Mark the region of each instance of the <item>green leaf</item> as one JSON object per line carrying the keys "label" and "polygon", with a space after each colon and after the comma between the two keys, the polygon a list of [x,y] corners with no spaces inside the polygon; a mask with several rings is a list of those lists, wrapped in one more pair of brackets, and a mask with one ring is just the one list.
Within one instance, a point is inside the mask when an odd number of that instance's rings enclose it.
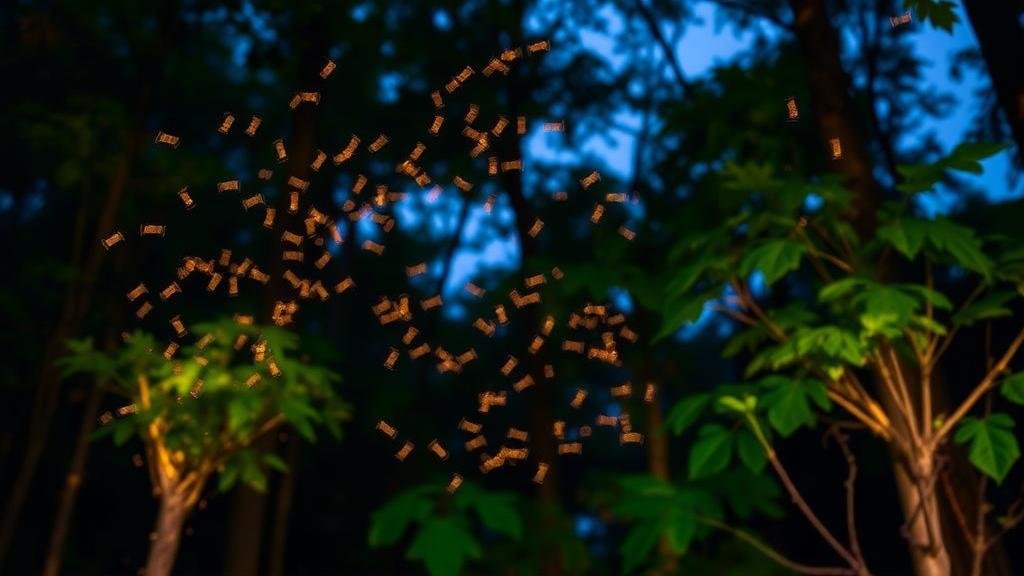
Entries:
{"label": "green leaf", "polygon": [[665,422],[665,427],[671,430],[675,435],[679,435],[697,419],[708,404],[712,396],[706,393],[702,393],[687,397],[677,402],[668,415]]}
{"label": "green leaf", "polygon": [[975,232],[970,228],[955,223],[947,219],[938,219],[928,224],[928,241],[937,249],[948,253],[957,265],[987,277],[991,274],[992,262],[984,252],[981,241],[975,236]]}
{"label": "green leaf", "polygon": [[623,558],[623,573],[629,573],[638,568],[660,538],[662,527],[660,522],[642,522],[633,526],[624,541],[621,549]]}
{"label": "green leaf", "polygon": [[736,447],[739,458],[752,472],[759,473],[764,469],[767,459],[764,448],[754,435],[748,430],[745,429],[738,432],[736,438]]}
{"label": "green leaf", "polygon": [[237,465],[228,463],[218,476],[218,490],[223,493],[228,491],[237,481],[239,473],[239,469]]}
{"label": "green leaf", "polygon": [[733,162],[728,162],[722,171],[725,178],[724,186],[728,189],[746,192],[765,192],[779,188],[780,182],[774,178],[774,167],[769,163],[758,164],[750,162],[742,164],[737,164]]}
{"label": "green leaf", "polygon": [[692,514],[680,513],[672,515],[669,521],[666,532],[667,539],[673,551],[679,554],[684,554],[687,550],[696,533],[696,521]]}
{"label": "green leaf", "polygon": [[818,293],[818,301],[824,303],[831,302],[843,297],[847,296],[854,292],[865,283],[865,279],[850,277],[826,284]]}
{"label": "green leaf", "polygon": [[871,283],[860,289],[852,299],[853,304],[862,307],[864,312],[860,318],[861,323],[869,335],[881,334],[891,337],[896,336],[910,321],[913,315],[920,308],[920,303],[916,298],[893,286],[884,285]]}
{"label": "green leaf", "polygon": [[747,275],[758,269],[764,274],[766,284],[771,285],[786,274],[798,268],[802,257],[806,251],[806,246],[798,241],[787,239],[774,239],[765,241],[748,252],[741,261],[739,269],[741,274]]}
{"label": "green leaf", "polygon": [[618,484],[627,492],[640,495],[651,496],[672,496],[675,492],[673,485],[664,480],[645,474],[634,474],[623,476],[617,479]]}
{"label": "green leaf", "polygon": [[945,310],[951,310],[953,306],[952,302],[942,293],[921,284],[903,283],[896,286],[906,292],[911,292],[920,296],[924,301],[929,303],[935,308]]}
{"label": "green leaf", "polygon": [[122,446],[135,434],[135,428],[131,420],[125,420],[114,424],[107,425],[113,427],[113,441],[116,446]]}
{"label": "green leaf", "polygon": [[463,523],[452,517],[433,517],[423,523],[406,554],[406,558],[423,561],[430,576],[457,576],[467,559],[481,557],[481,549],[477,541]]}
{"label": "green leaf", "polygon": [[778,486],[770,475],[753,473],[744,468],[736,467],[718,475],[707,481],[708,489],[713,494],[718,496],[741,518],[746,519],[757,513],[773,518],[783,518],[786,514],[779,503],[780,491]]}
{"label": "green leaf", "polygon": [[811,406],[812,402],[825,411],[831,407],[824,383],[813,379],[797,379],[776,375],[772,375],[761,380],[760,384],[769,389],[762,397],[762,403],[767,409],[768,419],[773,428],[783,436],[788,436],[804,425],[811,426],[816,421]]}
{"label": "green leaf", "polygon": [[945,164],[951,169],[979,174],[983,171],[980,161],[994,155],[1008,147],[1008,145],[1000,143],[978,142],[980,143],[962,143],[957,146],[945,160]]}
{"label": "green leaf", "polygon": [[877,231],[877,236],[881,239],[886,241],[909,260],[915,259],[918,253],[923,246],[926,236],[926,229],[923,221],[916,219],[903,219],[890,222],[880,227]]}
{"label": "green leaf", "polygon": [[311,442],[315,441],[316,437],[311,423],[319,420],[319,414],[309,403],[307,399],[300,397],[286,397],[281,399],[279,406],[281,412],[287,421],[293,425],[302,437]]}
{"label": "green leaf", "polygon": [[959,21],[959,17],[954,11],[954,3],[948,0],[904,0],[904,9],[914,9],[918,18],[922,21],[928,21],[935,27],[951,33],[953,25]]}
{"label": "green leaf", "polygon": [[691,295],[683,298],[667,300],[663,308],[663,320],[662,327],[652,340],[656,342],[675,333],[685,324],[698,320],[703,312],[706,302],[718,296],[718,290],[713,290],[697,295]]}
{"label": "green leaf", "polygon": [[514,495],[506,493],[481,492],[480,496],[474,499],[473,504],[484,526],[495,532],[507,535],[514,539],[519,539],[522,534],[522,518],[516,507]]}
{"label": "green leaf", "polygon": [[1000,291],[987,294],[971,303],[953,316],[952,320],[955,325],[968,326],[982,320],[992,319],[1000,317],[1011,316],[1012,312],[1004,305],[1017,296],[1012,292]]}
{"label": "green leaf", "polygon": [[722,356],[726,358],[730,358],[735,356],[741,351],[745,349],[752,352],[763,342],[769,338],[769,334],[762,323],[740,331],[734,336],[729,341],[723,349]]}
{"label": "green leaf", "polygon": [[732,432],[717,424],[708,424],[701,427],[697,438],[692,446],[688,461],[689,477],[695,479],[712,475],[725,469],[728,465],[731,458],[733,438]]}
{"label": "green leaf", "polygon": [[930,332],[932,332],[938,335],[943,336],[947,334],[947,330],[945,326],[931,318],[924,316],[915,316],[911,319],[911,323],[921,327]]}
{"label": "green leaf", "polygon": [[380,547],[392,545],[399,540],[409,524],[414,521],[421,522],[428,518],[434,507],[433,502],[424,494],[423,490],[413,489],[400,494],[373,512],[368,537],[368,542],[371,547]]}
{"label": "green leaf", "polygon": [[968,417],[961,422],[954,439],[959,443],[969,443],[969,459],[977,468],[1000,484],[1020,455],[1018,443],[1012,431],[1014,424],[1013,418],[1004,413],[993,413],[983,419]]}
{"label": "green leaf", "polygon": [[275,454],[271,453],[267,453],[263,455],[263,462],[269,467],[283,473],[288,473],[289,469],[285,461],[283,460]]}
{"label": "green leaf", "polygon": [[708,267],[709,262],[709,258],[700,258],[690,263],[675,270],[671,278],[666,287],[666,297],[672,299],[689,291]]}
{"label": "green leaf", "polygon": [[[750,409],[747,403],[735,396],[727,395],[719,398],[718,401],[719,406],[725,409],[740,413],[747,413]],[[754,398],[755,402],[754,404],[756,407],[756,398],[752,397],[748,398]]]}
{"label": "green leaf", "polygon": [[1013,403],[1024,405],[1024,372],[1018,372],[1003,379],[1000,389],[1001,394]]}
{"label": "green leaf", "polygon": [[239,472],[239,477],[242,482],[259,492],[266,492],[267,480],[265,475],[260,468],[254,453],[250,450],[245,450],[236,454],[235,458]]}

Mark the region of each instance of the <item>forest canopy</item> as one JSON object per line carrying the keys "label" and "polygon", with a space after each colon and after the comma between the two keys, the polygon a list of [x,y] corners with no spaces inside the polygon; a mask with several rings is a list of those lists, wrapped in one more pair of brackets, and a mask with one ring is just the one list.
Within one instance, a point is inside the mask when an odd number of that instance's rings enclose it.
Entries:
{"label": "forest canopy", "polygon": [[474,574],[1011,575],[1020,571],[1024,495],[1017,418],[1024,413],[1022,195],[1024,148],[1024,2],[972,0],[705,0],[479,0],[420,2],[24,1],[3,8],[0,66],[12,86],[3,92],[0,233],[10,264],[0,288],[0,499],[0,572],[14,574]]}

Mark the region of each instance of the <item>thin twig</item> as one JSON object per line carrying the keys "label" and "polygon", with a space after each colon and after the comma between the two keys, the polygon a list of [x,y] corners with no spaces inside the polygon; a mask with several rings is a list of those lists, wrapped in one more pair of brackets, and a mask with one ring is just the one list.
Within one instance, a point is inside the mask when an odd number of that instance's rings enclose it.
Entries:
{"label": "thin twig", "polygon": [[[959,330],[960,325],[954,325],[942,342],[938,350],[932,353],[938,341],[933,341],[929,355],[933,365],[936,365],[946,350],[948,349]],[[980,282],[962,304],[957,312],[961,312],[965,309],[980,295],[984,288],[984,284]]]}
{"label": "thin twig", "polygon": [[686,79],[681,66],[677,59],[673,49],[663,34],[654,15],[646,5],[643,0],[636,0],[635,3],[636,8],[647,25],[652,35],[656,41],[661,47],[666,57],[677,83],[683,92],[688,93],[692,90]]}
{"label": "thin twig", "polygon": [[768,460],[794,503],[812,526],[822,537],[851,567],[855,573],[864,573],[864,567],[835,537],[816,515],[804,499],[798,489],[793,482],[762,431],[755,417],[751,413],[746,413],[747,419],[755,436],[765,451]]}
{"label": "thin twig", "polygon": [[855,482],[858,470],[855,458],[848,444],[848,437],[837,427],[832,426],[826,434],[826,438],[830,436],[834,437],[847,463],[848,469],[847,477],[844,483],[844,488],[846,496],[846,505],[847,525],[850,551],[862,567],[867,568],[860,546],[855,519]]}
{"label": "thin twig", "polygon": [[973,533],[969,527],[964,513],[960,505],[959,500],[956,496],[947,472],[941,476],[944,490],[951,509],[958,525],[963,533],[965,540],[972,542],[975,540]]}
{"label": "thin twig", "polygon": [[768,10],[755,10],[749,3],[732,0],[714,0],[715,3],[724,8],[737,10],[749,15],[757,16],[771,22],[777,26],[786,30],[792,30],[792,24],[782,19]]}
{"label": "thin twig", "polygon": [[994,384],[996,379],[1006,368],[1024,342],[1024,328],[1022,328],[999,360],[988,372],[982,380],[974,389],[968,397],[944,423],[926,445],[927,450],[933,450],[966,414],[984,395]]}
{"label": "thin twig", "polygon": [[769,559],[792,571],[813,576],[850,576],[858,574],[855,569],[840,567],[819,567],[802,564],[789,559],[748,532],[732,526],[713,518],[697,517],[698,521],[716,529],[729,533],[749,544]]}

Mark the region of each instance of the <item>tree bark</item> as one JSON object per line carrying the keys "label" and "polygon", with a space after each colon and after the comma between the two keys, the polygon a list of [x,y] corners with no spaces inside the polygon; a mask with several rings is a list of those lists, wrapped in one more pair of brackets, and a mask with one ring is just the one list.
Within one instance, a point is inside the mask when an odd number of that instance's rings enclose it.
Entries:
{"label": "tree bark", "polygon": [[838,35],[828,19],[823,0],[789,0],[794,14],[794,28],[805,64],[813,112],[818,130],[823,153],[830,159],[832,152],[831,140],[838,139],[841,147],[842,158],[828,160],[830,170],[845,176],[846,183],[854,195],[850,220],[860,236],[865,239],[873,235],[876,224],[876,213],[881,203],[881,192],[872,170],[873,164],[864,139],[859,130],[857,117],[849,91],[849,78],[842,67]]}
{"label": "tree bark", "polygon": [[1024,68],[1021,64],[1021,56],[1024,52],[1024,27],[1021,23],[1021,9],[1019,3],[1009,0],[964,0],[964,5],[969,19],[974,30],[995,89],[999,104],[1003,111],[1016,144],[1019,159],[1024,163]]}
{"label": "tree bark", "polygon": [[103,396],[102,384],[98,382],[93,384],[83,412],[82,419],[70,466],[60,498],[42,572],[43,576],[59,576],[65,544],[80,487],[82,482],[91,444],[91,435],[94,429]]}
{"label": "tree bark", "polygon": [[917,576],[950,576],[952,572],[950,559],[945,544],[938,495],[938,480],[935,476],[934,462],[929,458],[922,457],[906,461],[907,465],[896,464],[894,470],[897,487],[905,517],[912,519],[906,525],[912,561]]}
{"label": "tree bark", "polygon": [[[831,24],[823,0],[788,0],[794,14],[794,29],[805,65],[816,125],[824,153],[829,157],[829,170],[843,175],[854,196],[849,220],[862,240],[868,240],[874,236],[877,223],[876,214],[882,199],[882,190],[873,174],[873,163],[860,130],[849,89],[849,79],[842,66],[838,34]],[[926,485],[934,479],[934,462],[914,454],[895,454],[901,448],[894,448],[893,464],[897,487],[905,514],[913,564],[918,576],[949,576],[951,569],[941,523],[939,504],[934,488]],[[885,386],[878,386],[880,398],[892,423],[900,422],[901,417],[893,399],[888,397]],[[832,158],[832,139],[839,139],[842,153],[841,158]]]}
{"label": "tree bark", "polygon": [[[183,526],[189,510],[185,496],[173,491],[165,491],[160,498],[160,506],[154,531],[151,535],[152,541],[144,573],[145,576],[169,576],[174,565],[180,541]],[[253,571],[244,574],[255,574]],[[239,572],[231,572],[237,574],[243,574]]]}

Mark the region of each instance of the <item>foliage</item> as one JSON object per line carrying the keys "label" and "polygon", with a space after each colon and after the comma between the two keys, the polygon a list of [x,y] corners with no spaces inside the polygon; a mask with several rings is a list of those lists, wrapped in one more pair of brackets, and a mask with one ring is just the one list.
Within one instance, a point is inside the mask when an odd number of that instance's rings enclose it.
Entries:
{"label": "foliage", "polygon": [[1013,431],[1015,421],[1005,413],[992,413],[983,418],[967,417],[962,421],[954,438],[956,442],[969,444],[969,457],[972,463],[986,474],[1001,483],[1020,454],[1019,446]]}
{"label": "foliage", "polygon": [[777,503],[779,495],[778,487],[769,477],[752,473],[742,468],[710,473],[699,481],[671,483],[646,475],[625,475],[618,478],[614,486],[596,497],[594,505],[606,508],[616,518],[630,522],[632,526],[622,544],[623,572],[632,573],[651,559],[656,543],[664,538],[675,553],[684,555],[694,542],[709,538],[730,514],[742,520],[748,520],[756,514],[778,518],[782,513]]}
{"label": "foliage", "polygon": [[[308,441],[316,440],[314,426],[323,426],[334,438],[341,438],[340,423],[349,417],[349,407],[336,395],[333,386],[340,378],[328,369],[296,359],[298,337],[276,326],[247,326],[225,319],[192,327],[196,334],[213,336],[210,343],[200,348],[196,343],[182,347],[174,360],[165,360],[152,336],[139,331],[126,336],[124,345],[110,354],[95,349],[90,339],[69,342],[69,354],[60,361],[65,376],[86,371],[111,382],[136,410],[114,420],[98,429],[96,436],[111,436],[118,445],[135,436],[147,437],[147,430],[158,420],[163,431],[161,437],[169,452],[180,455],[185,469],[194,469],[211,460],[219,469],[218,487],[224,491],[240,481],[262,491],[266,486],[266,468],[284,469],[283,461],[271,454],[260,454],[250,443],[280,420],[289,424]],[[255,351],[236,351],[235,343],[244,336],[252,348],[265,344],[264,361],[254,361]],[[280,368],[280,376],[273,376],[269,367],[272,361]],[[259,380],[247,387],[256,374]]]}
{"label": "foliage", "polygon": [[904,0],[903,5],[905,9],[912,9],[916,11],[919,19],[930,22],[934,26],[951,33],[953,25],[960,21],[959,17],[954,11],[955,3],[949,0]]}
{"label": "foliage", "polygon": [[[775,176],[764,164],[728,164],[721,173],[719,190],[723,203],[736,206],[738,211],[720,225],[696,230],[678,241],[671,255],[674,272],[666,283],[661,336],[669,336],[709,306],[736,320],[739,327],[723,350],[727,356],[748,354],[744,375],[749,379],[741,387],[682,399],[667,417],[666,425],[677,434],[693,424],[714,399],[739,393],[753,399],[749,412],[765,419],[779,436],[789,436],[801,427],[815,424],[816,413],[830,410],[836,400],[849,407],[857,372],[869,370],[892,376],[892,354],[898,354],[906,362],[932,362],[938,348],[960,328],[1012,315],[1008,306],[1018,299],[1024,284],[1019,251],[1006,242],[945,217],[930,219],[913,215],[913,198],[941,183],[951,172],[980,172],[980,161],[1004,148],[1000,145],[962,144],[934,163],[900,166],[902,198],[885,202],[878,215],[877,237],[862,239],[849,225],[850,195],[833,180],[809,182]],[[963,421],[956,440],[970,443],[971,461],[983,472],[1001,481],[1018,455],[1009,415]],[[739,443],[719,423],[701,426],[690,455],[690,477],[723,470]],[[978,286],[972,295],[955,306],[951,295],[936,288],[936,282],[965,278]],[[880,274],[894,258],[907,259],[899,267],[925,277],[920,281],[907,281],[908,274]],[[1003,394],[1012,401],[1019,401],[1021,384],[1015,376],[1004,380]],[[810,287],[816,298],[780,298],[786,305],[773,305],[777,295]],[[863,418],[873,419],[878,406],[865,405]]]}
{"label": "foliage", "polygon": [[415,525],[415,534],[405,553],[407,558],[422,562],[431,576],[457,576],[467,561],[481,558],[482,544],[471,529],[473,515],[487,532],[516,540],[523,537],[523,522],[519,510],[518,498],[514,493],[486,490],[472,482],[465,481],[453,495],[446,495],[442,486],[433,484],[421,485],[399,493],[373,513],[368,538],[370,547],[388,547],[398,543],[410,526]]}

